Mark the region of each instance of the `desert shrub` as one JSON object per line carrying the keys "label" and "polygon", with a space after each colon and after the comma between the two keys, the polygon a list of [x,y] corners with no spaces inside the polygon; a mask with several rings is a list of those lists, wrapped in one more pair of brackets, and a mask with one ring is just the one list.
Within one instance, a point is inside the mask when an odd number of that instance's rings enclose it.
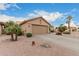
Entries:
{"label": "desert shrub", "polygon": [[50,32],[54,32],[54,26],[50,26],[49,29]]}
{"label": "desert shrub", "polygon": [[63,34],[70,34],[70,32],[68,31],[64,31]]}
{"label": "desert shrub", "polygon": [[58,28],[58,31],[63,32],[68,29],[67,28],[65,25],[64,27],[62,23]]}
{"label": "desert shrub", "polygon": [[23,35],[22,31],[18,33],[18,37],[19,36]]}
{"label": "desert shrub", "polygon": [[63,31],[67,30],[66,26],[61,26],[57,29],[61,32],[65,32]]}
{"label": "desert shrub", "polygon": [[22,28],[18,28],[18,32],[17,35],[19,36],[23,35],[23,33],[21,29]]}
{"label": "desert shrub", "polygon": [[65,25],[64,27],[62,23],[57,29],[56,35],[62,35],[62,34],[66,29],[67,31],[67,27]]}
{"label": "desert shrub", "polygon": [[32,37],[32,33],[26,33],[27,38],[28,37]]}

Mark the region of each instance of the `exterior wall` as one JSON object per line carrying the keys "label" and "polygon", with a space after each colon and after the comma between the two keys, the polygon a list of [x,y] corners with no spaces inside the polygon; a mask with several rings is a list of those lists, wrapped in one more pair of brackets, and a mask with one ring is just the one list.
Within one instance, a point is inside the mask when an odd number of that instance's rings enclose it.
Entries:
{"label": "exterior wall", "polygon": [[[32,34],[32,24],[43,25],[45,25],[49,27],[49,26],[45,21],[40,18],[39,19],[31,21],[29,21],[26,23],[22,25],[21,24],[22,30],[23,31],[25,32],[23,33],[27,32],[31,32]],[[48,31],[49,33],[49,29],[48,27]]]}
{"label": "exterior wall", "polygon": [[27,22],[33,24],[44,25],[49,25],[43,20],[41,19],[43,18],[39,18],[39,19]]}
{"label": "exterior wall", "polygon": [[28,32],[32,33],[32,27],[31,23],[27,23],[27,34]]}
{"label": "exterior wall", "polygon": [[[48,23],[47,23],[41,18],[39,18],[39,19],[27,22],[29,24],[34,24],[40,25],[44,25],[48,26],[48,33],[49,31],[49,27]],[[31,31],[32,33],[32,25],[31,26],[30,32]],[[28,29],[29,29],[29,28],[28,27]]]}
{"label": "exterior wall", "polygon": [[32,32],[31,27],[32,29],[31,24],[26,23],[21,26],[22,30],[24,33],[31,32]]}

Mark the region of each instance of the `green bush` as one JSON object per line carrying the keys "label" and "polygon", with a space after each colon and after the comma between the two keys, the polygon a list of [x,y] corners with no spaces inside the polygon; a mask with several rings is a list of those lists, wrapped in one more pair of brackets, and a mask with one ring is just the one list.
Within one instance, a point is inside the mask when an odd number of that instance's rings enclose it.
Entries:
{"label": "green bush", "polygon": [[68,31],[64,31],[63,34],[70,34],[70,32]]}
{"label": "green bush", "polygon": [[62,23],[58,28],[58,30],[61,32],[63,32],[68,29],[67,28],[65,25],[64,27]]}
{"label": "green bush", "polygon": [[32,37],[32,33],[26,33],[27,38],[28,37]]}
{"label": "green bush", "polygon": [[18,33],[18,37],[19,36],[23,35],[22,31]]}
{"label": "green bush", "polygon": [[57,29],[61,32],[63,32],[67,29],[66,28],[65,26],[61,26]]}

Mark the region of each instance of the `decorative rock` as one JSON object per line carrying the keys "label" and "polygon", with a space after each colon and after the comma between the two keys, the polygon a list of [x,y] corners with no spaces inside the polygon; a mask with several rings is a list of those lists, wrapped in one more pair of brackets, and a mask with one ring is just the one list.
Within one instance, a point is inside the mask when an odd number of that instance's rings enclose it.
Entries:
{"label": "decorative rock", "polygon": [[39,46],[46,48],[50,48],[52,47],[48,44],[43,44]]}

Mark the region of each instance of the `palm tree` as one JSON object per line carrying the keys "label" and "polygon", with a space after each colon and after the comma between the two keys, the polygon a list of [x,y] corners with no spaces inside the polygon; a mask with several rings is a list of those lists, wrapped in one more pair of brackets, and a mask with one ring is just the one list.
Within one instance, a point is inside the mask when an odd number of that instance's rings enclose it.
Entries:
{"label": "palm tree", "polygon": [[[5,23],[5,29],[4,29],[6,33],[9,33],[11,35],[11,41],[17,41],[17,37],[19,32],[20,32],[20,29],[21,29],[20,26],[14,23],[13,21],[9,21],[9,22]],[[15,36],[14,36],[15,35]],[[15,37],[15,38],[14,38]]]}
{"label": "palm tree", "polygon": [[69,20],[67,20],[69,32],[71,35],[71,29],[70,25],[72,17],[73,16],[68,16],[67,19]]}

